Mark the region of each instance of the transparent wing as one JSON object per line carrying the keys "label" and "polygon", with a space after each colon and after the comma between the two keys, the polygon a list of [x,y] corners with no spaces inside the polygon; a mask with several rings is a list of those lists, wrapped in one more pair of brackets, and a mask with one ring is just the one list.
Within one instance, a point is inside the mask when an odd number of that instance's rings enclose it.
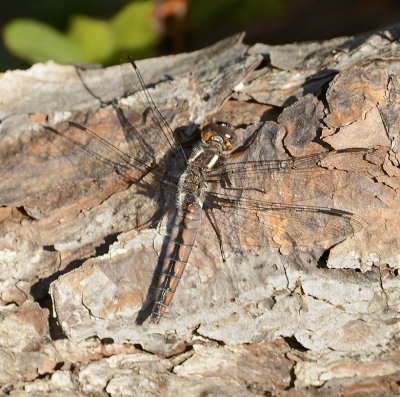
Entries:
{"label": "transparent wing", "polygon": [[212,210],[216,226],[221,234],[223,243],[234,247],[247,246],[253,247],[272,246],[278,247],[287,246],[309,246],[313,245],[327,247],[342,241],[346,237],[363,229],[366,223],[363,219],[349,212],[331,208],[282,204],[246,199],[228,201],[226,198],[224,203],[219,202],[221,208]]}
{"label": "transparent wing", "polygon": [[[124,127],[125,136],[128,141],[132,139],[141,139],[141,142],[147,142],[149,136],[154,135],[154,131],[158,131],[157,138],[169,151],[180,150],[180,155],[177,160],[183,170],[187,160],[185,153],[179,141],[176,137],[165,117],[158,108],[153,99],[149,91],[150,85],[146,86],[141,73],[133,59],[128,56],[129,65],[121,65],[121,71],[125,94],[125,96],[132,96],[141,103],[141,109],[143,120],[141,124],[140,132],[127,120],[131,117],[126,117],[122,109],[120,107],[118,115]],[[147,145],[145,149],[148,155],[151,154],[154,156],[152,149],[153,145]],[[153,134],[148,133],[152,130]]]}
{"label": "transparent wing", "polygon": [[[98,161],[105,167],[110,167],[118,172],[120,175],[125,177],[134,181],[149,173],[153,175],[160,180],[172,186],[176,186],[178,181],[179,180],[171,175],[167,175],[162,168],[152,166],[150,162],[143,159],[134,157],[94,132],[86,127],[74,122],[69,121],[69,125],[83,132],[93,139],[91,141],[84,141],[80,139],[76,142],[79,143],[79,149],[86,155]],[[175,157],[171,160],[174,161]]]}
{"label": "transparent wing", "polygon": [[[128,181],[137,181],[142,179],[144,175],[153,175],[160,181],[165,182],[169,188],[176,188],[179,173],[176,169],[182,170],[186,162],[185,154],[176,138],[167,121],[158,109],[152,98],[134,61],[128,57],[130,63],[121,65],[121,76],[124,89],[124,96],[118,101],[112,101],[106,104],[113,106],[120,125],[119,131],[115,131],[115,118],[108,131],[104,126],[109,121],[98,117],[97,112],[90,120],[94,123],[94,127],[87,126],[85,121],[79,122],[68,122],[74,129],[80,131],[80,135],[68,134],[68,139],[76,136],[78,163],[87,165],[81,169],[91,169],[91,175],[96,178],[100,178],[114,171]],[[134,96],[132,103],[123,101],[129,96]],[[96,123],[102,126],[102,133],[97,132]],[[98,165],[93,167],[87,166],[90,162]]]}
{"label": "transparent wing", "polygon": [[372,171],[371,169],[378,166],[382,161],[379,153],[371,149],[348,149],[323,153],[295,159],[283,160],[268,160],[228,163],[221,166],[211,172],[208,179],[210,191],[220,190],[220,186],[224,187],[231,191],[244,189],[257,191],[264,194],[264,198],[270,201],[287,203],[300,202],[316,197],[333,195],[335,191],[344,187],[352,182],[351,176],[355,175],[359,172]]}
{"label": "transparent wing", "polygon": [[356,190],[357,180],[363,172],[372,173],[381,167],[382,157],[379,151],[364,149],[349,149],[351,150],[334,151],[290,160],[272,161],[267,160],[229,163],[221,166],[210,174],[206,206],[212,208],[216,228],[222,236],[222,240],[234,246],[308,246],[312,245],[329,246],[343,240],[348,236],[361,230],[367,224],[364,220],[350,212],[325,206],[342,188]]}

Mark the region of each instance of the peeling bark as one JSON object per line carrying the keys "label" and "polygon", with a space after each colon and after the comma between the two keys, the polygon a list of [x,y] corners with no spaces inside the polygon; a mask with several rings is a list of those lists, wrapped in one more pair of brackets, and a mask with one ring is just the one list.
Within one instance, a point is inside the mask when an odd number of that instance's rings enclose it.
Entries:
{"label": "peeling bark", "polygon": [[[259,131],[250,149],[237,161],[284,160],[326,153],[305,179],[265,181],[273,198],[286,189],[282,200],[293,201],[300,190],[305,192],[301,204],[341,209],[355,214],[361,220],[356,232],[338,243],[328,239],[305,248],[287,246],[282,235],[273,235],[276,245],[251,249],[233,243],[262,237],[253,233],[255,219],[226,220],[225,263],[212,227],[206,218],[167,317],[155,326],[143,315],[151,301],[151,286],[163,242],[163,227],[154,227],[159,216],[170,203],[165,203],[152,175],[137,167],[126,169],[100,141],[65,122],[70,121],[82,124],[143,164],[168,166],[170,150],[159,131],[153,128],[151,115],[127,65],[87,71],[51,63],[34,65],[30,70],[8,72],[0,76],[1,129],[0,226],[0,390],[11,395],[138,395],[206,395],[351,395],[358,394],[398,395],[400,366],[397,338],[399,330],[400,252],[399,197],[400,186],[398,113],[400,53],[400,24],[378,32],[319,43],[301,43],[282,46],[244,45],[239,34],[198,52],[137,62],[153,99],[172,129],[187,143],[197,125],[220,119],[241,127],[237,130],[242,143]],[[144,140],[125,139],[127,128],[136,129]],[[366,148],[337,156],[333,150]]]}

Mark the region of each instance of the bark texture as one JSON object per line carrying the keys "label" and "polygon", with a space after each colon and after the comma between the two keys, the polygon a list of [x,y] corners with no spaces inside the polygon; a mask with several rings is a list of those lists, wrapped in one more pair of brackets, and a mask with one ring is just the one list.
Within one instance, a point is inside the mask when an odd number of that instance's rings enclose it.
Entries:
{"label": "bark texture", "polygon": [[[165,319],[153,325],[146,316],[151,300],[151,286],[162,246],[168,217],[155,224],[168,205],[150,173],[143,173],[138,164],[169,166],[171,151],[163,135],[154,126],[153,117],[129,65],[89,70],[49,63],[35,65],[27,71],[12,71],[0,75],[0,391],[13,396],[35,395],[74,396],[199,395],[276,396],[394,396],[400,393],[400,350],[398,346],[400,299],[400,197],[400,104],[400,24],[373,33],[316,43],[300,43],[280,46],[244,45],[240,34],[194,53],[139,61],[138,66],[157,107],[183,142],[189,141],[196,126],[219,119],[237,126],[242,143],[259,132],[243,161],[290,159],[322,153],[328,154],[306,178],[286,182],[269,180],[271,197],[279,196],[282,187],[289,202],[302,192],[302,204],[337,208],[356,214],[359,228],[338,244],[329,240],[306,247],[290,247],[281,235],[273,235],[276,244],[252,249],[235,244],[236,236],[255,239],[253,219],[226,220],[225,263],[212,226],[205,217],[189,264]],[[87,127],[135,159],[137,167],[127,167],[102,142],[65,122],[73,121]],[[338,156],[330,151],[365,148]]]}

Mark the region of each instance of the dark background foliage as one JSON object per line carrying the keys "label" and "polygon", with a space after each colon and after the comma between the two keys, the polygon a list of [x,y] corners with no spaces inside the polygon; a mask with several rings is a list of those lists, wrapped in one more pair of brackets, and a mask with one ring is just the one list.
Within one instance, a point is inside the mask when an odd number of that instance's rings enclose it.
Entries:
{"label": "dark background foliage", "polygon": [[246,43],[262,42],[272,44],[278,44],[309,40],[321,40],[344,35],[352,35],[394,23],[400,19],[400,2],[396,0],[238,0],[78,0],[17,0],[2,3],[0,18],[2,41],[0,48],[0,70],[28,67],[31,63],[53,59],[59,63],[80,62],[100,63],[104,65],[119,63],[121,54],[130,53],[135,59],[198,49],[236,32],[246,30]]}

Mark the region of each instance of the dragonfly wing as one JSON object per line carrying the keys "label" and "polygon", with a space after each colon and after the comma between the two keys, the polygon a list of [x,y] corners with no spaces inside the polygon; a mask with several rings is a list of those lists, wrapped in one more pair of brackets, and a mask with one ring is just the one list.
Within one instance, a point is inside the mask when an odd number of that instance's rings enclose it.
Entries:
{"label": "dragonfly wing", "polygon": [[[154,148],[161,143],[169,152],[180,151],[179,155],[177,159],[182,169],[186,166],[186,156],[180,143],[163,114],[158,108],[158,105],[154,101],[149,91],[151,86],[146,85],[140,71],[136,65],[132,58],[128,57],[129,64],[121,65],[121,73],[125,94],[125,96],[130,96],[132,100],[136,101],[140,104],[139,108],[141,112],[140,133],[129,120],[133,119],[130,111],[126,113],[120,106],[117,110],[118,116],[122,125],[125,125],[124,130],[125,137],[127,141],[139,140],[142,147],[142,152],[147,156],[152,156],[154,161],[158,161]],[[149,137],[156,135],[157,142],[148,142]],[[149,133],[154,130],[160,132],[157,135]],[[120,102],[123,106],[124,101]]]}
{"label": "dragonfly wing", "polygon": [[[219,202],[220,208],[214,208],[213,212],[216,225],[221,234],[223,243],[235,247],[246,246],[255,247],[272,246],[276,247],[289,246],[312,246],[327,247],[342,241],[348,236],[361,230],[365,225],[365,220],[349,212],[329,208],[282,204],[245,199],[234,200],[230,202],[224,197],[225,202]],[[214,196],[214,205],[218,202]]]}
{"label": "dragonfly wing", "polygon": [[92,166],[81,167],[81,169],[92,169],[94,173],[94,177],[101,178],[102,174],[106,175],[115,170],[121,177],[134,182],[140,180],[147,174],[153,175],[157,179],[167,185],[176,189],[178,178],[171,173],[166,174],[164,167],[155,167],[150,165],[151,161],[128,154],[129,150],[125,150],[115,145],[95,132],[86,127],[74,122],[69,122],[69,125],[75,130],[83,132],[85,134],[80,134],[75,138],[72,133],[68,135],[68,139],[76,144],[76,161],[80,164],[93,163],[98,165]]}
{"label": "dragonfly wing", "polygon": [[210,190],[217,190],[220,186],[230,189],[244,189],[256,191],[263,193],[268,201],[288,203],[300,202],[319,197],[328,197],[333,195],[337,190],[345,187],[354,182],[354,178],[357,178],[357,173],[367,171],[381,163],[381,159],[371,163],[370,156],[380,156],[372,150],[366,149],[350,149],[338,151],[327,152],[295,159],[279,160],[265,160],[241,162],[224,164],[210,173],[209,182]]}

